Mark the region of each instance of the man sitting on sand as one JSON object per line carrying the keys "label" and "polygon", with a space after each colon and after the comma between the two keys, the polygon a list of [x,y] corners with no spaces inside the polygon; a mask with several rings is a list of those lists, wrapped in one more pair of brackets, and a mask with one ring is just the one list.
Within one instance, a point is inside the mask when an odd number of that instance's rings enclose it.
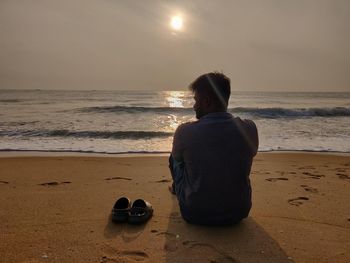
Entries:
{"label": "man sitting on sand", "polygon": [[230,93],[230,79],[221,73],[214,72],[200,76],[189,86],[194,94],[195,103],[193,107],[196,113],[197,121],[182,124],[177,129],[174,136],[172,152],[169,161],[169,165],[173,180],[173,185],[171,189],[177,196],[182,216],[188,223],[208,225],[224,225],[236,223],[247,217],[251,208],[251,188],[249,176],[253,158],[257,154],[258,144],[258,137],[257,128],[252,120],[242,120],[238,117],[233,117],[227,110]]}

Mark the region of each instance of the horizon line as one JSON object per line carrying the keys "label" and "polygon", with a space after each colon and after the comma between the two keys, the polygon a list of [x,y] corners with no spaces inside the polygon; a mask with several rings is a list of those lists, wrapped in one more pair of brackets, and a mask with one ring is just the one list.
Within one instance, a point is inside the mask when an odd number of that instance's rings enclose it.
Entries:
{"label": "horizon line", "polygon": [[[35,89],[31,88],[25,89],[21,89],[15,88],[11,89],[5,88],[7,89],[1,89],[0,87],[0,92],[3,91],[98,91],[110,91],[131,92],[170,92],[174,91],[185,92],[192,92],[188,89],[178,89],[168,90],[148,89],[94,89],[41,89],[39,88]],[[341,90],[330,91],[318,90],[309,91],[309,90],[300,91],[296,90],[282,90],[278,91],[274,90],[232,90],[231,88],[231,93],[239,92],[258,93],[262,93],[260,92],[267,93],[350,93],[350,89],[349,91]]]}

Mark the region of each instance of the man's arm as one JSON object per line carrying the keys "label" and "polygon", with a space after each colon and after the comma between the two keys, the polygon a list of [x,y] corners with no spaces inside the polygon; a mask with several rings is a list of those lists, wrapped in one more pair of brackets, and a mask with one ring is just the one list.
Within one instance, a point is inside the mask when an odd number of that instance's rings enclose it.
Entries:
{"label": "man's arm", "polygon": [[255,156],[257,153],[259,145],[259,140],[257,128],[255,124],[252,120],[244,119],[246,120],[244,120],[247,126],[247,130],[249,143],[253,156]]}
{"label": "man's arm", "polygon": [[180,124],[182,125],[179,125],[175,132],[173,140],[172,153],[173,158],[177,161],[180,162],[184,161],[183,160],[184,143],[183,134],[184,124]]}

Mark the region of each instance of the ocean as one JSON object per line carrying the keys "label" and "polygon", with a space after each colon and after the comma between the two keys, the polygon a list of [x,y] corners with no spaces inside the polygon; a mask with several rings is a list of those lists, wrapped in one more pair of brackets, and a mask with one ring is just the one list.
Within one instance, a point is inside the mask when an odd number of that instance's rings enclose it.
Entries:
{"label": "ocean", "polygon": [[[172,145],[172,136],[177,126],[184,122],[195,120],[193,108],[193,95],[188,91],[51,91],[37,90],[0,90],[0,151],[42,151],[87,152],[99,153],[170,152]],[[252,119],[258,127],[260,143],[259,151],[310,151],[333,152],[350,152],[350,93],[288,93],[266,92],[232,92],[228,111],[235,116]]]}

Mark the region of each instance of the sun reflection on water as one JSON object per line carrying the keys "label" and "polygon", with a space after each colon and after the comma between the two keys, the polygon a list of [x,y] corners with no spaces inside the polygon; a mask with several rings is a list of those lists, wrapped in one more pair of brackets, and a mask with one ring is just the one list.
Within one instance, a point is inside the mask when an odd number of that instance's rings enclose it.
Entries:
{"label": "sun reflection on water", "polygon": [[[167,107],[174,108],[185,108],[186,92],[182,91],[167,91],[165,94],[165,102]],[[178,126],[180,125],[183,120],[182,121],[180,117],[175,114],[169,114],[167,117],[166,125],[166,129],[169,131],[175,131]]]}
{"label": "sun reflection on water", "polygon": [[166,97],[165,99],[167,103],[167,106],[172,107],[178,107],[183,108],[184,106],[184,100],[185,92],[181,91],[170,91],[166,93]]}
{"label": "sun reflection on water", "polygon": [[176,115],[169,115],[168,118],[168,128],[169,126],[170,130],[175,131],[175,129],[179,126],[180,122],[179,123],[178,119]]}

